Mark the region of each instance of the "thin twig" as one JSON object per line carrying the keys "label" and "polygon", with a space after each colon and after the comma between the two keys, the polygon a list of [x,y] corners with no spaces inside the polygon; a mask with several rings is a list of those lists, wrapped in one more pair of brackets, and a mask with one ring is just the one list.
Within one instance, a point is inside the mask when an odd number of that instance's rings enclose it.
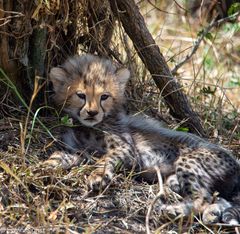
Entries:
{"label": "thin twig", "polygon": [[213,226],[227,227],[233,227],[236,234],[240,234],[239,230],[240,226],[239,224],[234,224],[220,223],[216,223],[211,225],[211,226],[215,227]]}
{"label": "thin twig", "polygon": [[146,230],[147,234],[151,234],[150,228],[149,225],[149,221],[153,208],[154,205],[159,198],[164,195],[163,181],[162,178],[160,170],[156,165],[154,168],[157,174],[158,181],[159,187],[159,191],[155,198],[154,198],[150,204],[150,207],[149,205],[145,221]]}
{"label": "thin twig", "polygon": [[201,221],[198,217],[194,216],[194,217],[198,222],[200,224],[210,233],[213,234],[215,233],[209,228],[208,227],[208,226]]}
{"label": "thin twig", "polygon": [[186,9],[182,6],[175,0],[173,0],[174,2],[180,9],[186,11],[184,12],[188,12],[190,11]]}
{"label": "thin twig", "polygon": [[195,44],[190,54],[189,54],[179,63],[172,69],[172,74],[176,74],[177,70],[187,62],[189,61],[191,57],[195,54],[199,47],[202,41],[212,28],[225,22],[229,20],[231,20],[237,18],[240,14],[240,12],[236,12],[235,14],[229,16],[216,21],[214,20],[205,28],[201,34],[201,36],[196,40],[194,44]]}
{"label": "thin twig", "polygon": [[209,224],[205,224],[202,222],[195,216],[195,217],[199,223],[205,227],[210,233],[215,233],[213,232],[212,231],[212,230],[208,228],[209,226],[212,227],[223,227],[234,228],[234,229],[236,233],[237,234],[239,234],[239,230],[240,226],[239,224],[235,224],[219,223]]}
{"label": "thin twig", "polygon": [[[12,21],[10,20],[6,20],[4,23],[0,24],[0,28],[1,27],[5,25],[10,22]],[[0,20],[1,22],[1,18]]]}
{"label": "thin twig", "polygon": [[7,11],[5,10],[0,8],[0,12],[3,12],[9,14],[15,14],[20,16],[24,16],[24,14],[20,12],[12,11]]}
{"label": "thin twig", "polygon": [[148,3],[156,9],[161,12],[168,14],[177,15],[177,14],[173,12],[169,12],[161,9],[151,2],[151,0],[148,0]]}
{"label": "thin twig", "polygon": [[10,20],[10,19],[19,17],[23,17],[25,15],[21,14],[17,14],[19,15],[8,16],[3,18],[0,18],[0,21]]}
{"label": "thin twig", "polygon": [[208,224],[208,226],[213,226],[214,228],[214,226],[229,227],[236,227],[240,228],[240,224],[235,224],[221,223],[216,223],[212,224]]}

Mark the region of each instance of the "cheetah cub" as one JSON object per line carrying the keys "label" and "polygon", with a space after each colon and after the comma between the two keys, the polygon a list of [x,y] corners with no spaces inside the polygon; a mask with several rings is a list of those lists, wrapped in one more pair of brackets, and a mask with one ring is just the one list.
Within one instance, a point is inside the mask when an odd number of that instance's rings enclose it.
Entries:
{"label": "cheetah cub", "polygon": [[[175,179],[175,190],[184,197],[184,201],[173,205],[162,205],[160,212],[186,216],[193,212],[197,214],[203,213],[203,219],[207,222],[215,222],[224,221],[229,223],[238,222],[231,212],[233,205],[233,197],[238,195],[240,168],[239,163],[228,151],[201,138],[194,135],[162,128],[158,122],[141,116],[127,116],[122,108],[124,101],[124,93],[126,84],[130,76],[129,72],[126,68],[119,69],[109,60],[88,54],[69,58],[62,66],[51,68],[50,77],[55,92],[54,99],[56,104],[73,118],[74,123],[78,123],[76,127],[65,128],[62,139],[66,146],[66,151],[53,153],[45,163],[54,166],[60,166],[64,168],[70,168],[80,163],[85,155],[93,155],[100,158],[96,163],[95,168],[88,178],[88,185],[91,190],[98,191],[108,185],[114,175],[116,167],[121,163],[126,169],[135,171],[147,180],[155,177],[154,167],[158,166],[165,181],[172,181],[171,177]],[[219,196],[213,204],[213,193],[218,192]],[[227,218],[223,215],[227,209]]]}

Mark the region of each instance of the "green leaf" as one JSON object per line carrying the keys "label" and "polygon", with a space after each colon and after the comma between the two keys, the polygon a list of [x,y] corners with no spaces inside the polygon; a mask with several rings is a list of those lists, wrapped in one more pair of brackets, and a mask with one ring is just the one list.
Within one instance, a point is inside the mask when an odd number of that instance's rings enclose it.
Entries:
{"label": "green leaf", "polygon": [[237,12],[240,11],[240,3],[238,2],[234,3],[233,3],[228,10],[228,16],[232,15]]}
{"label": "green leaf", "polygon": [[61,123],[68,126],[73,126],[72,119],[68,117],[70,116],[66,115],[61,118]]}
{"label": "green leaf", "polygon": [[206,95],[211,94],[209,95],[214,95],[216,91],[216,88],[213,88],[213,89],[209,86],[205,87],[203,87],[200,92]]}
{"label": "green leaf", "polygon": [[198,38],[199,37],[203,34],[204,30],[202,30],[204,29],[200,30],[197,34]]}
{"label": "green leaf", "polygon": [[206,38],[212,41],[213,39],[214,38],[210,32],[209,32],[205,35],[205,39]]}
{"label": "green leaf", "polygon": [[232,77],[228,83],[228,86],[231,87],[240,87],[240,77]]}
{"label": "green leaf", "polygon": [[224,32],[230,33],[229,32],[233,34],[240,31],[240,23],[226,23],[223,28],[224,30]]}
{"label": "green leaf", "polygon": [[209,55],[207,55],[204,60],[204,67],[208,70],[212,70],[214,67],[214,59]]}
{"label": "green leaf", "polygon": [[179,131],[184,132],[189,132],[189,128],[185,127],[179,127],[175,130]]}

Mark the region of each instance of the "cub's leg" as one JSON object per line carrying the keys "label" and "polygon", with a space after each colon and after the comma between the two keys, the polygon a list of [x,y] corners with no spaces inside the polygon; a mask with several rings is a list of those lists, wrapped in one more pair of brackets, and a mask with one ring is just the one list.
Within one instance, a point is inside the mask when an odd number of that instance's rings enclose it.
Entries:
{"label": "cub's leg", "polygon": [[118,166],[122,164],[127,168],[129,169],[134,168],[135,165],[136,167],[136,159],[134,150],[130,144],[125,139],[118,136],[108,136],[106,140],[107,146],[107,152],[100,160],[99,159],[95,165],[96,169],[92,171],[92,172],[88,178],[88,185],[90,189],[94,191],[98,191],[107,186],[107,185],[112,179],[114,175],[115,169]]}
{"label": "cub's leg", "polygon": [[[240,207],[234,208],[236,207],[233,208],[231,203],[226,200],[222,198],[216,197],[214,203],[207,206],[205,210],[203,210],[202,219],[203,223],[207,224],[211,224],[223,221],[224,223],[235,224],[239,222],[240,218]],[[168,214],[170,210],[170,213],[177,215],[177,211],[181,214],[185,214],[185,212],[187,216],[188,212],[187,207],[192,209],[193,205],[190,201],[186,201],[183,203],[179,203],[175,206],[169,206],[164,208],[168,210]],[[167,178],[166,182],[165,182],[168,187],[174,192],[178,194],[181,194],[181,190],[179,182],[175,173]]]}
{"label": "cub's leg", "polygon": [[[179,182],[181,193],[185,200],[179,203],[171,205],[162,205],[162,212],[166,214],[188,216],[192,212],[196,214],[205,212],[204,218],[207,220],[208,212],[213,212],[214,205],[210,207],[214,200],[212,194],[216,191],[225,197],[229,196],[232,192],[236,183],[236,179],[238,176],[239,170],[239,166],[233,158],[226,151],[219,149],[210,149],[201,148],[193,150],[191,153],[186,153],[180,156],[175,165],[175,170],[178,182]],[[214,208],[217,208],[213,219],[218,220],[221,218],[222,212],[227,206],[218,204]],[[207,212],[204,210],[210,210]]]}
{"label": "cub's leg", "polygon": [[165,183],[167,186],[168,187],[174,192],[180,195],[181,191],[180,185],[176,174],[172,174],[174,175],[170,175],[167,179]]}
{"label": "cub's leg", "polygon": [[[183,202],[180,202],[176,204],[172,205],[163,205],[161,209],[162,213],[166,215],[172,215],[176,216],[179,215],[186,216],[191,214],[191,212],[196,213],[202,213],[202,219],[203,223],[208,224],[212,224],[220,222],[222,222],[230,224],[238,224],[240,219],[240,207],[236,208],[234,206],[233,208],[231,203],[226,200],[222,198],[216,198],[215,202],[211,204],[206,200],[205,201],[203,195],[202,197],[196,198],[194,199],[196,200],[187,199]],[[200,205],[201,207],[198,206]]]}
{"label": "cub's leg", "polygon": [[232,198],[232,202],[231,207],[226,208],[223,212],[222,215],[222,221],[225,223],[231,224],[233,225],[240,224],[240,195],[239,190]]}
{"label": "cub's leg", "polygon": [[238,204],[239,205],[234,205],[230,207],[229,207],[222,212],[222,221],[225,223],[235,225],[240,223],[240,205]]}
{"label": "cub's leg", "polygon": [[211,224],[223,221],[223,222],[228,223],[230,223],[223,220],[223,215],[225,210],[232,206],[231,203],[222,198],[216,198],[216,201],[212,204],[211,204],[203,211],[202,220],[205,224]]}
{"label": "cub's leg", "polygon": [[72,167],[80,165],[80,164],[83,160],[83,153],[77,152],[72,154],[67,152],[61,151],[56,151],[52,154],[51,154],[49,158],[45,161],[43,163],[44,166],[48,166],[53,168],[57,168],[68,169],[72,168]]}

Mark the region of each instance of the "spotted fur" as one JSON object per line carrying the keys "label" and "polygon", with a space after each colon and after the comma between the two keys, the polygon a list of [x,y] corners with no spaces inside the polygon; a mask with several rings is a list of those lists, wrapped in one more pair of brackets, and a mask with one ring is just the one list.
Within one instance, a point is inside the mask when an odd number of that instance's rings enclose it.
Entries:
{"label": "spotted fur", "polygon": [[[65,129],[62,137],[69,152],[59,152],[52,155],[46,163],[54,166],[59,165],[67,169],[79,163],[85,155],[93,155],[99,159],[96,164],[96,168],[88,178],[88,187],[93,190],[99,190],[108,185],[115,173],[115,167],[121,163],[127,170],[134,170],[146,180],[152,180],[156,177],[154,167],[158,166],[165,181],[171,181],[170,177],[175,179],[175,190],[184,197],[184,201],[173,205],[164,205],[160,212],[188,215],[192,212],[197,213],[203,213],[206,222],[218,221],[226,209],[231,209],[231,198],[238,193],[239,185],[240,168],[239,164],[229,151],[192,134],[174,131],[160,127],[159,122],[139,116],[127,116],[121,107],[124,102],[124,95],[125,87],[130,75],[126,68],[118,69],[111,61],[91,55],[83,55],[68,59],[62,66],[53,68],[50,73],[50,78],[53,84],[55,94],[54,99],[56,104],[71,116],[78,127]],[[216,190],[219,194],[219,200],[213,204],[213,194]],[[226,217],[224,221],[229,222]]]}

